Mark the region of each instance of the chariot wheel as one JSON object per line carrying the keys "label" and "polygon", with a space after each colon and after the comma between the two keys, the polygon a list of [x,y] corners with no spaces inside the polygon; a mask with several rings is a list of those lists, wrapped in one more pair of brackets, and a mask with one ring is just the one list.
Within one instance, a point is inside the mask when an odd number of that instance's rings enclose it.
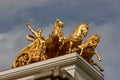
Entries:
{"label": "chariot wheel", "polygon": [[13,63],[12,68],[14,68],[26,65],[30,63],[32,58],[31,54],[30,54],[26,52],[21,52],[23,53],[18,54],[15,59]]}

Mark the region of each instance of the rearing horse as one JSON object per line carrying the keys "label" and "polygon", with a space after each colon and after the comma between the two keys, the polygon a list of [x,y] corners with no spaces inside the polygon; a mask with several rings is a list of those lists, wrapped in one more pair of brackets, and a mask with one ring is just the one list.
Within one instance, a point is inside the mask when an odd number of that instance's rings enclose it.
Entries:
{"label": "rearing horse", "polygon": [[[52,58],[50,57],[55,57],[55,55],[54,55],[56,51],[57,51],[59,47],[62,43],[64,39],[64,33],[62,31],[63,26],[64,28],[64,24],[60,19],[56,19],[55,23],[54,21],[53,29],[52,33],[51,33],[46,41],[46,45],[47,49],[46,47],[47,50],[46,50],[48,54],[49,57]],[[52,53],[54,54],[51,54]]]}
{"label": "rearing horse", "polygon": [[64,36],[62,30],[63,26],[64,28],[64,24],[60,19],[56,19],[55,24],[54,22],[53,30],[51,35],[54,36],[58,36],[60,41],[63,40]]}
{"label": "rearing horse", "polygon": [[99,68],[100,71],[104,71],[104,69],[95,62],[94,61],[92,58],[95,54],[97,58],[100,62],[102,59],[98,53],[95,49],[97,46],[100,40],[100,36],[96,34],[93,34],[89,36],[86,40],[87,41],[85,41],[80,45],[78,45],[78,51],[76,52],[79,52],[82,57],[89,63],[93,65],[94,65]]}
{"label": "rearing horse", "polygon": [[82,40],[82,37],[87,35],[88,31],[89,28],[88,23],[84,23],[77,25],[74,30],[72,34],[64,40],[64,42],[61,46],[61,47],[57,53],[57,55],[62,55],[67,53],[71,53],[72,51],[72,49],[77,48],[77,46],[81,44]]}

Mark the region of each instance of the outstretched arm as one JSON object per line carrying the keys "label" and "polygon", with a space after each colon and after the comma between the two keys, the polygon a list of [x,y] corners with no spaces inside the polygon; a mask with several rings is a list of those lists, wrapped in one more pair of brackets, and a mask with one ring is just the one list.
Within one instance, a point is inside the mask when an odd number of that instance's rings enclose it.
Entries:
{"label": "outstretched arm", "polygon": [[98,60],[101,61],[102,61],[102,59],[98,53],[99,52],[95,51],[95,55],[96,55]]}
{"label": "outstretched arm", "polygon": [[27,25],[28,29],[35,35],[37,34],[36,31],[33,30],[30,25],[30,24],[29,20],[26,25]]}

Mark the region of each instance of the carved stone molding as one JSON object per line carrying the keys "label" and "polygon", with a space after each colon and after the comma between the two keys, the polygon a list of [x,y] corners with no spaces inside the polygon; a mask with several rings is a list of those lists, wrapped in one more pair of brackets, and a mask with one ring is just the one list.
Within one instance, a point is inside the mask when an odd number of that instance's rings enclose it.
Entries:
{"label": "carved stone molding", "polygon": [[[7,79],[11,80],[15,79],[16,80],[16,79],[20,80],[20,78],[24,78],[24,79],[22,79],[23,80],[27,80],[29,79],[25,79],[25,78],[31,78],[31,80],[35,80],[38,76],[39,78],[41,77],[46,76],[50,74],[54,74],[50,72],[52,71],[50,70],[54,70],[55,68],[59,68],[59,70],[62,70],[67,72],[67,74],[69,74],[76,80],[104,80],[103,75],[101,72],[91,65],[80,56],[76,53],[72,53],[70,54],[69,54],[62,56],[50,59],[44,61],[38,62],[24,66],[8,70],[0,72],[0,80],[9,80]],[[46,74],[45,72],[47,72],[47,74]],[[45,75],[43,74],[45,73]]]}

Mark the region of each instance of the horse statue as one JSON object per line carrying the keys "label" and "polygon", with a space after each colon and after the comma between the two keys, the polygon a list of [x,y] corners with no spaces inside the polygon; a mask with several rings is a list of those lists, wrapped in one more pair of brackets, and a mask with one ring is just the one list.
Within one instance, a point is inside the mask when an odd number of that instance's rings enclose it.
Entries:
{"label": "horse statue", "polygon": [[[54,55],[57,50],[58,50],[59,46],[63,43],[64,37],[64,33],[62,31],[63,26],[64,28],[64,24],[60,19],[56,19],[56,21],[54,23],[52,32],[46,40],[46,53],[49,57],[50,58],[55,57],[55,55]],[[52,53],[52,54],[51,55],[51,53]]]}
{"label": "horse statue", "polygon": [[94,61],[92,58],[94,55],[95,54],[96,55],[98,60],[101,61],[102,60],[100,56],[96,50],[95,52],[95,49],[97,46],[100,40],[100,36],[96,34],[93,34],[91,35],[87,38],[85,42],[84,42],[80,45],[78,45],[79,50],[78,51],[83,58],[89,63],[98,67],[100,71],[104,71],[102,67],[101,67],[95,62]]}
{"label": "horse statue", "polygon": [[81,44],[82,40],[82,37],[87,35],[88,31],[89,28],[88,23],[84,23],[77,25],[74,30],[72,34],[66,38],[65,37],[64,42],[61,46],[58,52],[57,51],[57,56],[60,55],[66,54],[67,53],[71,53],[72,51],[72,49],[77,48],[77,46]]}
{"label": "horse statue", "polygon": [[75,52],[79,53],[86,61],[92,65],[98,66],[97,67],[101,70],[99,71],[104,71],[103,68],[98,65],[92,58],[95,54],[100,62],[102,60],[101,58],[95,49],[97,46],[100,40],[100,36],[96,34],[91,35],[85,40],[87,41],[82,42],[84,37],[88,34],[89,27],[88,23],[83,23],[76,25],[76,26],[73,31],[72,34],[65,38],[62,30],[64,26],[64,24],[60,19],[56,19],[53,26],[52,33],[46,38],[45,39],[42,35],[42,31],[43,32],[41,28],[40,27],[37,31],[33,30],[30,24],[30,22],[27,22],[27,26],[29,30],[34,34],[32,35],[26,35],[25,38],[29,41],[31,41],[31,43],[22,49],[19,53],[15,58],[13,63],[12,68],[14,68],[26,65],[31,63],[40,61],[55,57],[70,53]]}
{"label": "horse statue", "polygon": [[64,33],[62,31],[63,26],[64,28],[64,24],[60,19],[56,19],[55,24],[54,22],[53,30],[51,35],[53,36],[57,35],[59,37],[59,41],[62,41],[64,38]]}

